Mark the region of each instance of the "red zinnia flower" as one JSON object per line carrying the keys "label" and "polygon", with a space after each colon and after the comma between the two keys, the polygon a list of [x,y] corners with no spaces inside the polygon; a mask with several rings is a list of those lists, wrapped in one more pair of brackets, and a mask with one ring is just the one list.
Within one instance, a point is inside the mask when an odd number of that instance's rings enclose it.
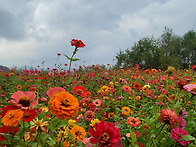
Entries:
{"label": "red zinnia flower", "polygon": [[[4,126],[0,127],[0,133],[9,134],[15,135],[19,130],[19,127],[11,127],[3,125]],[[0,141],[8,140],[3,136],[3,135],[0,135]]]}
{"label": "red zinnia flower", "polygon": [[71,42],[71,45],[77,47],[75,48],[81,47],[81,48],[85,47],[85,44],[80,40],[73,39],[69,42]]}
{"label": "red zinnia flower", "polygon": [[161,123],[164,123],[170,125],[172,127],[174,127],[179,121],[177,114],[175,113],[176,112],[170,109],[164,109],[160,111],[160,115],[158,119],[159,119]]}
{"label": "red zinnia flower", "polygon": [[136,81],[133,85],[134,88],[138,90],[142,89],[141,88],[141,85],[137,82]]}
{"label": "red zinnia flower", "polygon": [[89,132],[92,137],[91,136],[90,142],[94,144],[97,143],[99,144],[99,147],[106,147],[104,146],[110,147],[119,142],[121,138],[120,131],[120,129],[114,126],[113,123],[109,122],[107,124],[104,120],[100,121],[97,125],[94,125],[94,128],[89,129]]}
{"label": "red zinnia flower", "polygon": [[35,109],[29,110],[30,109],[26,110],[23,110],[24,114],[23,115],[23,120],[21,121],[25,122],[29,122],[33,120],[37,114],[37,111]]}
{"label": "red zinnia flower", "polygon": [[81,97],[85,97],[87,93],[87,91],[85,90],[86,89],[81,86],[74,86],[73,88],[74,92],[76,95],[80,95]]}

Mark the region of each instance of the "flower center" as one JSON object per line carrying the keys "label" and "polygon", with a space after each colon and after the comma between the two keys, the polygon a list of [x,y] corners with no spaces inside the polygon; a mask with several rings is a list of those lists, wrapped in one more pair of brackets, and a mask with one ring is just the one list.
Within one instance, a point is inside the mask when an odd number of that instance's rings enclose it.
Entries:
{"label": "flower center", "polygon": [[137,121],[134,119],[131,121],[134,123]]}
{"label": "flower center", "polygon": [[108,133],[103,133],[101,137],[101,140],[107,142],[109,141],[110,137]]}
{"label": "flower center", "polygon": [[31,115],[27,112],[25,113],[24,114],[24,118],[27,118]]}
{"label": "flower center", "polygon": [[79,89],[77,91],[78,94],[82,94],[83,92],[83,90]]}
{"label": "flower center", "polygon": [[191,90],[192,92],[196,92],[196,88],[192,88]]}
{"label": "flower center", "polygon": [[14,114],[13,113],[9,113],[8,119],[9,118],[10,119],[14,118]]}
{"label": "flower center", "polygon": [[88,113],[87,118],[91,118],[91,116],[93,115],[89,114]]}
{"label": "flower center", "polygon": [[78,136],[82,135],[80,131],[77,131],[76,130],[75,135]]}
{"label": "flower center", "polygon": [[19,105],[20,104],[24,107],[26,107],[30,106],[30,101],[28,96],[22,96],[19,101]]}
{"label": "flower center", "polygon": [[63,102],[63,106],[68,107],[70,103],[70,100],[66,99],[63,99],[62,104]]}
{"label": "flower center", "polygon": [[180,133],[176,134],[180,137],[184,136]]}
{"label": "flower center", "polygon": [[82,44],[78,41],[76,41],[75,44],[76,46],[80,46]]}

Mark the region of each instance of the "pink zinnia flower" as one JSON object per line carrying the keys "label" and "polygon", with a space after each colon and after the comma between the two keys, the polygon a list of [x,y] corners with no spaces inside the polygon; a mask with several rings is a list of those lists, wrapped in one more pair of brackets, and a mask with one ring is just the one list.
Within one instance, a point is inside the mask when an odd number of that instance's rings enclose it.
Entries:
{"label": "pink zinnia flower", "polygon": [[87,121],[91,121],[95,116],[93,111],[89,110],[87,112],[86,110],[86,115],[84,116]]}
{"label": "pink zinnia flower", "polygon": [[36,97],[35,93],[34,93],[30,91],[25,92],[21,91],[16,91],[18,92],[13,93],[11,97],[13,100],[10,100],[9,103],[13,103],[15,105],[19,107],[21,107],[21,109],[26,109],[34,107],[37,105]]}
{"label": "pink zinnia flower", "polygon": [[141,123],[139,119],[140,118],[128,117],[126,123],[131,126],[134,127],[139,127],[140,123]]}
{"label": "pink zinnia flower", "polygon": [[188,84],[182,87],[185,89],[186,89],[186,91],[196,95],[196,84]]}
{"label": "pink zinnia flower", "polygon": [[178,143],[183,146],[186,146],[186,144],[189,144],[189,141],[186,141],[180,140],[181,137],[185,135],[189,135],[184,129],[180,128],[174,128],[176,129],[172,129],[170,134],[172,138],[173,138],[176,143]]}
{"label": "pink zinnia flower", "polygon": [[95,99],[93,102],[94,105],[96,106],[100,106],[102,101],[101,99]]}
{"label": "pink zinnia flower", "polygon": [[47,96],[51,98],[52,97],[54,97],[52,96],[58,92],[65,91],[65,89],[60,87],[53,87],[55,88],[51,88],[46,92]]}

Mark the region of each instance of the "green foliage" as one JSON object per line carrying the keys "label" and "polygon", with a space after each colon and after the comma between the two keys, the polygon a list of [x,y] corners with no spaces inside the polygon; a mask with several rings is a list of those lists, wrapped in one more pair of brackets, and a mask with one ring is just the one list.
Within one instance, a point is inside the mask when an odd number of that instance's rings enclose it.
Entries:
{"label": "green foliage", "polygon": [[162,35],[157,39],[152,38],[148,37],[145,37],[141,39],[135,43],[134,44],[130,50],[126,49],[124,52],[120,50],[120,51],[116,56],[117,62],[115,66],[117,68],[126,68],[130,67],[131,64],[139,64],[141,68],[158,68],[165,69],[169,66],[172,66],[176,68],[188,68],[190,64],[191,65],[192,65],[196,64],[196,34],[193,30],[188,32],[183,36],[181,37],[174,34],[172,30],[166,27]]}

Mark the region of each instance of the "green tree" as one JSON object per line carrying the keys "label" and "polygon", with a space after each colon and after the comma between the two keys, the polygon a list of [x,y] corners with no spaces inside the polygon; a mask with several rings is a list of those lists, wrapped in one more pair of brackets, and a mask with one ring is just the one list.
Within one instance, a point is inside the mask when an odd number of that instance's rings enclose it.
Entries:
{"label": "green tree", "polygon": [[160,50],[161,48],[162,55],[160,59],[162,68],[166,68],[170,65],[175,67],[178,68],[181,66],[180,49],[181,51],[181,37],[178,36],[174,34],[172,30],[166,27],[163,33],[159,39],[158,38],[159,46]]}
{"label": "green tree", "polygon": [[196,31],[195,33],[192,29],[191,31],[188,31],[183,37],[182,42],[182,46],[180,54],[182,62],[182,64],[184,68],[188,68],[190,64],[191,65],[196,65]]}

